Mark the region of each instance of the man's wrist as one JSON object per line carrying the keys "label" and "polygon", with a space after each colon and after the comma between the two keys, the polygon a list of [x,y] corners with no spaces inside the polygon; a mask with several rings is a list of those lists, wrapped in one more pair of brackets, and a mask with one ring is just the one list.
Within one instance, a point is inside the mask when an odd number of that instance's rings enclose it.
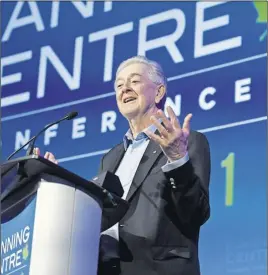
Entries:
{"label": "man's wrist", "polygon": [[187,155],[188,155],[188,154],[187,150],[186,152],[175,155],[171,157],[166,157],[168,158],[168,162],[171,163],[175,161],[177,161],[183,158]]}
{"label": "man's wrist", "polygon": [[184,156],[179,159],[171,161],[170,163],[169,159],[166,164],[163,166],[162,167],[162,171],[164,172],[168,172],[172,170],[176,169],[182,166],[187,162],[188,162],[189,158],[189,156],[187,152]]}

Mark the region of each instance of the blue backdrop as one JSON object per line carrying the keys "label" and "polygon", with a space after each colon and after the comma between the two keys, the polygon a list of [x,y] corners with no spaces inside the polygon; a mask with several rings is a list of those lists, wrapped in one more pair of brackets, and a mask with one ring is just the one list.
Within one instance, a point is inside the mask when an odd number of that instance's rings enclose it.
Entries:
{"label": "blue backdrop", "polygon": [[[62,123],[39,138],[37,144],[43,152],[50,151],[54,153],[62,166],[88,179],[96,174],[101,156],[114,145],[120,142],[127,129],[127,123],[117,110],[114,94],[113,83],[116,68],[124,59],[140,54],[159,62],[168,76],[168,97],[167,104],[172,106],[181,121],[189,111],[193,113],[192,128],[205,133],[211,146],[212,168],[210,193],[212,209],[211,219],[201,229],[200,254],[202,275],[223,275],[227,274],[266,275],[266,172],[266,117],[267,3],[251,2],[214,3],[210,2],[75,2],[53,2],[1,2],[2,12],[1,22],[2,32],[1,80],[2,86],[2,154],[3,160],[44,126],[74,110],[80,113],[74,121]],[[24,151],[17,156],[25,155]]]}

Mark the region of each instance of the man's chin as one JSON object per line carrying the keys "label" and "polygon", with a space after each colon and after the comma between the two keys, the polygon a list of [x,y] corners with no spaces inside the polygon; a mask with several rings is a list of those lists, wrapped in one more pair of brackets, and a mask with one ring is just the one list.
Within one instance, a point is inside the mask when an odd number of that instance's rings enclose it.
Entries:
{"label": "man's chin", "polygon": [[125,110],[121,110],[121,114],[126,118],[129,120],[130,119],[132,119],[138,116],[139,112],[139,110],[133,108],[131,111],[131,109]]}

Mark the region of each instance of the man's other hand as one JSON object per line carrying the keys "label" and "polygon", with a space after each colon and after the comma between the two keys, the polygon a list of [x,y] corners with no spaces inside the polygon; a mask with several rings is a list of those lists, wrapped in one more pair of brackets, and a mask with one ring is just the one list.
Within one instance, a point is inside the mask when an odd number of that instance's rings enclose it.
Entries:
{"label": "man's other hand", "polygon": [[[46,152],[44,156],[45,159],[47,159],[52,162],[56,164],[58,164],[58,162],[55,157],[51,152]],[[33,152],[34,154],[40,156],[41,154],[40,149],[36,147]]]}

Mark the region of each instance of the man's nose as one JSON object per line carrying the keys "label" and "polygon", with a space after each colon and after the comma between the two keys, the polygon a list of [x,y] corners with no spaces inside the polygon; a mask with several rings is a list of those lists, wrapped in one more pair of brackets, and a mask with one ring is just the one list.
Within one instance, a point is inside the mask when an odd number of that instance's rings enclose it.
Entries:
{"label": "man's nose", "polygon": [[125,83],[123,86],[122,91],[123,93],[127,93],[131,91],[132,90],[129,83]]}

